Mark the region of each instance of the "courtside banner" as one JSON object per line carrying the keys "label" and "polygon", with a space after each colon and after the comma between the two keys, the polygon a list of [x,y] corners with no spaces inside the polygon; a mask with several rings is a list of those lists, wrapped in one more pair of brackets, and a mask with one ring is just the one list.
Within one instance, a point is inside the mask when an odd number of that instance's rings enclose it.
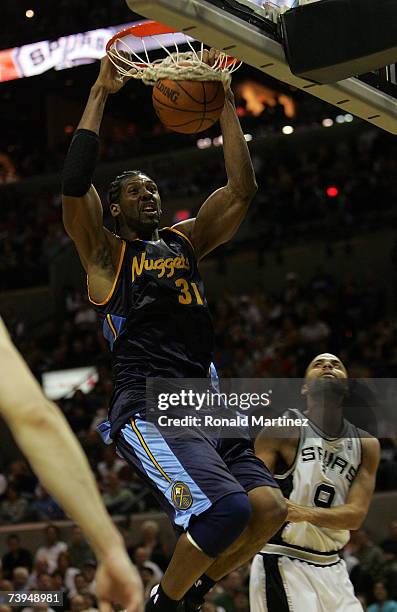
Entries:
{"label": "courtside banner", "polygon": [[259,379],[146,379],[146,406],[144,419],[155,425],[155,429],[164,437],[197,435],[198,431],[210,438],[249,438],[253,440],[263,428],[276,437],[296,437],[298,430],[314,426],[320,437],[335,438],[347,438],[368,436],[397,438],[397,412],[395,407],[397,394],[397,379],[347,379],[327,375],[312,380],[295,378]]}
{"label": "courtside banner", "polygon": [[[144,22],[140,21],[114,26],[61,37],[57,39],[38,42],[0,51],[0,82],[39,75],[51,69],[60,70],[94,62],[102,58],[106,52],[106,43],[116,33],[132,25]],[[177,33],[158,36],[146,41],[147,50],[157,49],[161,46],[169,47],[186,42],[186,35]],[[141,40],[137,39],[137,51],[142,49]]]}

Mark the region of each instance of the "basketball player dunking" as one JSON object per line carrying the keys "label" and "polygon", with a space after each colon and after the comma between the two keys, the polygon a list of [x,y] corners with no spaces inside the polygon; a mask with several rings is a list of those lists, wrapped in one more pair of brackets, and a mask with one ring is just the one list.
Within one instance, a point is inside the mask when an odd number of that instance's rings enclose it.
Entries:
{"label": "basketball player dunking", "polygon": [[289,510],[286,523],[254,559],[251,570],[250,589],[250,606],[252,612],[362,612],[362,606],[355,597],[345,564],[338,554],[349,540],[349,530],[358,529],[365,518],[374,489],[380,451],[378,441],[362,430],[358,430],[343,418],[343,401],[348,389],[346,368],[336,356],[326,353],[317,356],[307,368],[302,393],[305,397],[307,408],[304,415],[297,410],[288,410],[288,416],[307,417],[307,425],[295,430],[279,431],[280,435],[263,430],[255,442],[256,453],[273,472],[287,500]]}
{"label": "basketball player dunking", "polygon": [[[74,241],[88,278],[90,301],[103,318],[103,330],[112,352],[114,387],[108,422],[101,433],[115,442],[118,451],[150,487],[180,533],[174,554],[157,592],[148,604],[149,609],[175,610],[182,597],[194,607],[217,580],[252,557],[285,520],[287,509],[279,488],[262,462],[248,445],[230,448],[209,440],[199,431],[184,438],[164,438],[156,426],[145,419],[146,377],[203,378],[208,375],[213,353],[213,329],[197,264],[204,256],[234,235],[242,221],[256,190],[255,177],[247,146],[236,114],[232,93],[228,89],[221,119],[228,184],[214,192],[201,207],[196,218],[159,231],[161,203],[156,183],[142,171],[129,171],[116,178],[110,186],[109,197],[110,211],[117,225],[117,236],[104,228],[102,205],[92,182],[99,146],[98,134],[107,97],[123,86],[112,64],[105,57],[66,158],[63,177],[63,215],[65,228]],[[210,63],[214,61],[217,51],[211,50],[204,59]]]}

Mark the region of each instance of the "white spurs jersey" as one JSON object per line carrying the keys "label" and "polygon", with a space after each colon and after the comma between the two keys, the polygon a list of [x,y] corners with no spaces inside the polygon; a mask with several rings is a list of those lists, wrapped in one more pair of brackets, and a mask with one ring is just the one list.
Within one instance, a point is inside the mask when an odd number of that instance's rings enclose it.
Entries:
{"label": "white spurs jersey", "polygon": [[[361,441],[357,428],[346,420],[340,438],[329,438],[312,422],[307,419],[307,426],[301,426],[299,443],[293,465],[284,474],[275,474],[275,478],[286,497],[300,505],[327,508],[345,504],[352,483],[360,467],[362,455]],[[318,527],[307,522],[287,523],[270,541],[276,544],[297,547],[323,553],[340,550],[348,541],[350,536],[348,530]],[[299,410],[289,410],[295,418],[307,418]]]}

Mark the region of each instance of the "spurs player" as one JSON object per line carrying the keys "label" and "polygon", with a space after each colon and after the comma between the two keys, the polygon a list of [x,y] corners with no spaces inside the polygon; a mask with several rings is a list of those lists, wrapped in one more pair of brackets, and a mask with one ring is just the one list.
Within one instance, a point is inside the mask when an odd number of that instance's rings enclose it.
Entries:
{"label": "spurs player", "polygon": [[379,461],[379,442],[362,430],[358,430],[343,418],[343,400],[347,392],[347,370],[336,356],[326,353],[316,357],[307,368],[302,393],[306,399],[306,409],[304,415],[297,410],[290,410],[288,416],[307,417],[307,425],[288,431],[280,431],[280,437],[274,437],[274,429],[270,434],[263,430],[256,440],[256,453],[274,473],[288,503],[287,522],[254,559],[250,579],[250,606],[252,612],[362,612],[362,606],[355,597],[345,564],[338,553],[349,540],[349,530],[358,529],[365,518],[374,489],[376,472]]}

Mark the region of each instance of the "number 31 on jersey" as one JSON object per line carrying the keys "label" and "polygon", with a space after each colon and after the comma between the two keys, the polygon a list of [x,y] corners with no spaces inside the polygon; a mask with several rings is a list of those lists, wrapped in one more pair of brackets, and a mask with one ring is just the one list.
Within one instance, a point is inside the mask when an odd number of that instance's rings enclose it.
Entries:
{"label": "number 31 on jersey", "polygon": [[189,305],[193,303],[199,305],[203,305],[203,300],[200,294],[196,282],[187,282],[184,278],[180,278],[175,281],[176,288],[177,286],[181,293],[178,296],[178,302],[184,305]]}

